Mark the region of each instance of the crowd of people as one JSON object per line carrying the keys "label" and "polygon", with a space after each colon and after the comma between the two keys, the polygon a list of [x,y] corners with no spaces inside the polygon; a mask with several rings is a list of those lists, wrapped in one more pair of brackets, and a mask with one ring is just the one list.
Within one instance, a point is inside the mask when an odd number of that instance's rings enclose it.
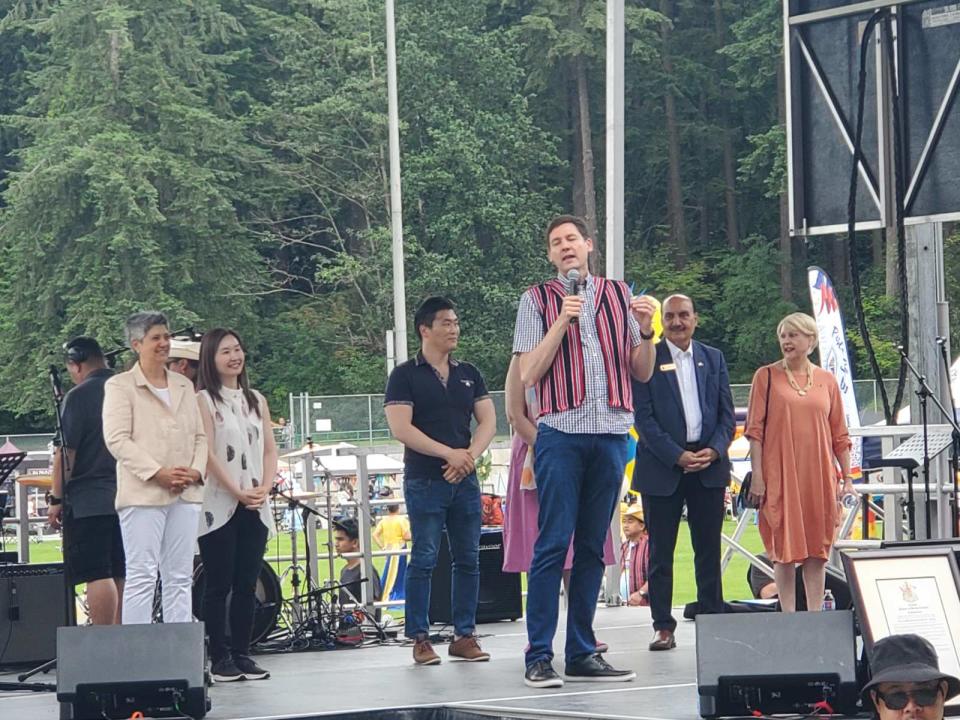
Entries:
{"label": "crowd of people", "polygon": [[[675,649],[677,620],[672,615],[674,551],[684,507],[694,552],[697,614],[725,612],[720,567],[721,534],[735,416],[724,353],[693,338],[699,321],[694,298],[677,293],[661,303],[663,340],[656,344],[653,323],[659,303],[648,295],[635,296],[626,283],[592,275],[588,264],[593,242],[582,219],[564,214],[550,221],[543,239],[556,275],[526,290],[520,298],[506,388],[507,415],[514,431],[504,523],[504,570],[528,573],[524,683],[548,689],[569,681],[620,682],[634,679],[634,671],[613,666],[603,657],[608,645],[594,634],[594,614],[605,568],[620,558],[622,598],[631,606],[649,605],[653,631],[649,651]],[[235,331],[217,327],[204,335],[198,349],[171,339],[168,320],[160,313],[136,313],[126,322],[126,339],[137,360],[127,372],[112,374],[96,341],[82,336],[67,344],[66,364],[76,385],[63,402],[63,453],[57,455],[49,520],[64,527],[65,557],[73,583],[85,582],[93,622],[147,623],[154,619],[153,597],[160,576],[164,621],[190,621],[194,543],[198,543],[207,579],[203,604],[215,679],[223,681],[269,677],[250,657],[255,582],[273,522],[267,503],[278,460],[266,399],[248,384],[243,343]],[[456,309],[449,299],[431,296],[420,305],[413,320],[421,349],[389,374],[384,409],[392,435],[404,445],[403,517],[396,502],[373,534],[381,548],[410,548],[409,560],[393,557],[381,577],[363,578],[360,559],[349,558],[341,577],[343,602],[357,600],[362,582],[373,582],[375,598],[405,602],[405,629],[417,665],[437,665],[442,659],[431,644],[428,618],[432,576],[444,532],[452,557],[450,658],[474,663],[491,659],[476,637],[482,498],[475,465],[496,434],[496,413],[481,372],[454,354],[461,335]],[[775,576],[774,590],[784,612],[795,611],[798,566],[807,610],[818,611],[824,594],[825,566],[839,524],[841,494],[850,490],[850,443],[836,379],[809,360],[818,340],[813,318],[794,312],[775,329],[783,357],[755,372],[744,433],[751,443],[752,497],[759,508],[760,534]],[[895,708],[957,693],[956,679],[943,676],[918,678],[922,689],[888,687],[878,678],[868,691],[877,707]],[[640,502],[620,506],[631,427],[639,432],[632,489]],[[334,525],[335,549],[348,557],[359,548],[356,521],[344,520]],[[553,667],[561,584],[567,600],[563,677]],[[610,522],[620,507],[624,535],[615,554]]]}
{"label": "crowd of people", "polygon": [[[699,321],[694,298],[673,293],[661,303],[663,342],[655,343],[653,324],[658,302],[649,295],[634,296],[626,283],[592,275],[588,260],[594,244],[581,217],[565,215],[553,218],[545,232],[546,253],[557,275],[528,289],[520,298],[506,388],[506,412],[514,431],[504,521],[504,570],[528,572],[524,682],[531,687],[550,688],[571,681],[630,681],[636,673],[610,665],[602,656],[608,646],[594,635],[593,619],[605,566],[614,563],[610,525],[619,503],[632,426],[639,434],[632,484],[641,503],[624,511],[625,541],[621,547],[622,594],[630,605],[650,605],[654,633],[648,650],[665,652],[677,646],[672,612],[674,551],[684,508],[694,551],[697,613],[724,613],[720,541],[730,469],[728,451],[737,426],[724,353],[693,339]],[[427,609],[440,532],[446,527],[453,557],[452,602],[456,639],[447,652],[453,659],[488,660],[476,638],[474,623],[478,596],[479,490],[474,466],[495,433],[495,418],[483,378],[475,366],[453,355],[460,337],[456,309],[450,300],[435,296],[424,301],[413,320],[422,349],[390,374],[384,400],[392,435],[405,445],[404,493],[410,515],[412,550],[406,581],[407,636],[414,641],[413,661],[429,665],[441,662],[428,637]],[[814,320],[794,312],[775,329],[783,358],[756,371],[744,431],[752,447],[752,496],[759,508],[761,537],[774,570],[783,612],[795,611],[795,567],[801,566],[808,610],[819,611],[824,594],[825,564],[836,534],[841,494],[850,490],[849,442],[838,385],[832,374],[813,365],[809,358],[818,341]],[[567,600],[563,678],[553,668],[553,638],[557,628],[561,583]]]}
{"label": "crowd of people", "polygon": [[202,613],[208,634],[213,679],[222,682],[270,677],[250,656],[256,582],[269,536],[276,531],[267,500],[276,475],[277,455],[266,398],[248,385],[244,346],[237,331],[213,328],[197,344],[171,340],[168,319],[161,313],[141,312],[127,318],[125,340],[137,358],[128,371],[116,373],[108,369],[102,348],[93,337],[78,337],[66,343],[66,366],[76,386],[63,398],[61,452],[55,452],[49,522],[63,528],[65,567],[72,584],[86,583],[89,618],[99,624],[154,622],[154,598],[159,576],[164,622],[192,622],[194,618],[192,595],[195,547],[198,543],[205,575]]}

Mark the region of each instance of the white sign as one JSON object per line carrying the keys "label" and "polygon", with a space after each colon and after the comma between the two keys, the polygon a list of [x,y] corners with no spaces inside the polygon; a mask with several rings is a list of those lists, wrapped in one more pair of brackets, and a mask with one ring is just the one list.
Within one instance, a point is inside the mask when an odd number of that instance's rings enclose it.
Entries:
{"label": "white sign", "polygon": [[[846,343],[843,319],[832,281],[825,271],[818,267],[812,266],[808,268],[808,281],[814,316],[817,324],[819,344],[820,365],[834,375],[838,383],[842,397],[847,428],[857,428],[861,426],[859,412],[854,390],[852,369]],[[850,457],[851,473],[856,477],[861,476],[862,454],[862,438],[853,437]]]}
{"label": "white sign", "polygon": [[315,419],[315,432],[330,432],[332,429],[332,419]]}

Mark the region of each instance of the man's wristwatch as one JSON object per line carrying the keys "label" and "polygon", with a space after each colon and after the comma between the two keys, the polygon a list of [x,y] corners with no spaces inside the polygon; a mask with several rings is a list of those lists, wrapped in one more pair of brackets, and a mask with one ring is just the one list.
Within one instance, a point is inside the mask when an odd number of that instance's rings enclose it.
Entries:
{"label": "man's wristwatch", "polygon": [[645,334],[640,328],[639,333],[642,339],[648,341],[653,339],[655,335],[655,332],[651,330],[650,334]]}
{"label": "man's wristwatch", "polygon": [[49,492],[46,497],[47,504],[50,506],[54,506],[62,504],[62,498],[56,496]]}

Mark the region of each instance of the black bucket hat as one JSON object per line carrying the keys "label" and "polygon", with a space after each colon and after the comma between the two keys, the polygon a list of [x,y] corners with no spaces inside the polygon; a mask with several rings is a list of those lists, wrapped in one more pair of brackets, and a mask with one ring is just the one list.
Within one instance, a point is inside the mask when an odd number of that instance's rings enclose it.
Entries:
{"label": "black bucket hat", "polygon": [[889,636],[876,642],[873,648],[871,662],[872,678],[862,689],[862,696],[866,699],[870,690],[885,682],[927,682],[935,680],[945,680],[948,684],[946,700],[960,694],[960,679],[940,671],[936,652],[930,642],[921,636],[910,634]]}

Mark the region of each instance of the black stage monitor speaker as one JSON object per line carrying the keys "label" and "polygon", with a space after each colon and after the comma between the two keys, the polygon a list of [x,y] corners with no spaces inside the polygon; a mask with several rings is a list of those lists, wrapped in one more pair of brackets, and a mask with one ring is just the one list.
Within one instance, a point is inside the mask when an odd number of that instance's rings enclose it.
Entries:
{"label": "black stage monitor speaker", "polygon": [[703,718],[749,716],[755,713],[810,715],[824,701],[836,713],[855,714],[858,695],[853,613],[849,611],[820,612],[698,615],[696,622],[697,671],[700,714]]}
{"label": "black stage monitor speaker", "polygon": [[[479,598],[476,622],[483,623],[517,619],[523,616],[520,574],[503,572],[503,533],[501,528],[484,528],[481,534],[479,551],[480,581]],[[444,531],[440,544],[436,566],[432,578],[429,614],[431,623],[448,623],[452,622],[451,601],[451,578],[452,562],[447,535]]]}
{"label": "black stage monitor speaker", "polygon": [[62,563],[45,564],[0,564],[0,665],[37,664],[53,659],[56,655],[56,628],[67,624],[67,597]]}
{"label": "black stage monitor speaker", "polygon": [[128,718],[137,711],[148,717],[204,717],[210,708],[205,683],[204,623],[197,622],[142,625],[66,627],[57,632],[57,697],[61,704],[61,717],[76,720],[99,720],[103,718]]}

